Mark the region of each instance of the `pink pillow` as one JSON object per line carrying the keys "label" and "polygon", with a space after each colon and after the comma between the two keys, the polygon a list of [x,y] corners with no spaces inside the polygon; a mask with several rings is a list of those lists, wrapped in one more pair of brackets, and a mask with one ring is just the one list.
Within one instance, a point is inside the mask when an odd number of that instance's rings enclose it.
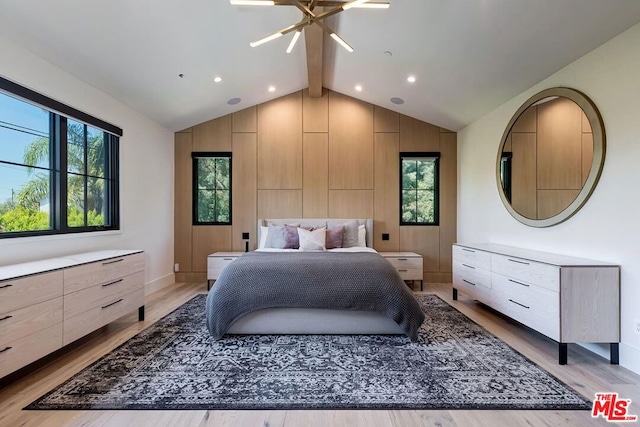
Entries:
{"label": "pink pillow", "polygon": [[326,235],[325,239],[326,243],[326,249],[342,248],[342,242],[345,226],[341,225],[326,230]]}

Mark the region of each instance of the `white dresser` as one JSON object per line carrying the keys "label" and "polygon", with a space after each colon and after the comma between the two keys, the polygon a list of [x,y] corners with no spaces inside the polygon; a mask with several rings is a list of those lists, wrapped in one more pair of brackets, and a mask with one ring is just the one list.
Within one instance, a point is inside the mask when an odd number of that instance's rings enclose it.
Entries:
{"label": "white dresser", "polygon": [[107,250],[74,255],[0,267],[0,379],[5,376],[31,363],[126,314],[138,309],[139,321],[144,319],[145,254],[141,251],[123,250]]}
{"label": "white dresser", "polygon": [[453,245],[453,299],[457,299],[458,290],[525,325],[559,342],[559,364],[567,364],[567,343],[610,343],[612,365],[619,363],[620,321],[620,267],[614,264],[494,244],[458,244]]}

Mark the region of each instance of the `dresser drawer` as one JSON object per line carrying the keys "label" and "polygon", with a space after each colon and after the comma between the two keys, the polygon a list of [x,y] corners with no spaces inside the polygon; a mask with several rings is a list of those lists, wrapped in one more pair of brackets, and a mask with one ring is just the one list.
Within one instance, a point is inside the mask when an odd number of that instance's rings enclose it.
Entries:
{"label": "dresser drawer", "polygon": [[21,368],[62,347],[62,323],[57,323],[39,331],[16,340],[6,345],[0,346],[0,378],[5,376],[14,371]]}
{"label": "dresser drawer", "polygon": [[56,272],[44,273],[17,279],[8,280],[0,282],[0,314],[2,314],[61,296],[63,288],[63,271],[54,271]]}
{"label": "dresser drawer", "polygon": [[144,289],[144,272],[141,271],[100,285],[93,286],[64,296],[64,316],[65,320],[76,316],[86,311],[109,303],[137,290]]}
{"label": "dresser drawer", "polygon": [[486,303],[490,303],[492,293],[491,288],[479,283],[479,282],[470,279],[470,278],[459,275],[454,272],[452,276],[453,284],[454,288],[464,293],[472,298],[480,301]]}
{"label": "dresser drawer", "polygon": [[139,254],[130,255],[87,264],[71,268],[64,270],[64,291],[65,295],[69,293],[74,292],[99,284],[106,283],[139,271],[144,271],[145,267],[145,262],[144,253],[137,253]]}
{"label": "dresser drawer", "polygon": [[71,318],[65,319],[64,324],[63,344],[66,345],[88,334],[118,318],[130,313],[140,306],[144,305],[144,290],[142,289],[114,299],[106,303],[90,309],[77,316]]}
{"label": "dresser drawer", "polygon": [[470,264],[455,261],[453,264],[453,271],[457,274],[474,282],[478,282],[483,285],[490,288],[491,286],[491,271],[476,267]]}
{"label": "dresser drawer", "polygon": [[453,245],[452,250],[453,260],[456,261],[472,265],[487,270],[491,270],[491,253],[482,251],[457,245]]}
{"label": "dresser drawer", "polygon": [[492,253],[491,258],[492,271],[498,273],[516,280],[544,287],[555,292],[559,292],[560,271],[559,267],[518,258],[505,256]]}
{"label": "dresser drawer", "polygon": [[62,322],[62,318],[63,300],[61,296],[53,299],[0,315],[0,349],[4,348],[8,343],[47,328],[51,326]]}

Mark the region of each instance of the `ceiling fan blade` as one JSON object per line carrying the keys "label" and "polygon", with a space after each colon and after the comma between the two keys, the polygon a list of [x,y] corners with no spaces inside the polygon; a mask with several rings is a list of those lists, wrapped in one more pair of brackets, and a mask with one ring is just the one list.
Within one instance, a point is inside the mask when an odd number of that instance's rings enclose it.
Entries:
{"label": "ceiling fan blade", "polygon": [[315,21],[316,25],[317,24],[326,32],[337,42],[346,49],[350,53],[354,52],[354,49],[343,39],[330,27],[322,21]]}

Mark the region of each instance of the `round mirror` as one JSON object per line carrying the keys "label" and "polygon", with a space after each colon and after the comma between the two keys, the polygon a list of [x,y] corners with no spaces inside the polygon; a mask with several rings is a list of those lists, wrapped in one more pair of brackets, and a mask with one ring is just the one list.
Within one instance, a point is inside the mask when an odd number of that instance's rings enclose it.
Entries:
{"label": "round mirror", "polygon": [[499,194],[508,211],[518,220],[527,225],[537,227],[548,227],[565,221],[581,208],[594,190],[601,173],[605,156],[605,135],[603,122],[594,104],[583,93],[567,88],[551,88],[534,95],[521,106],[510,121],[503,135],[498,153],[496,171]]}

